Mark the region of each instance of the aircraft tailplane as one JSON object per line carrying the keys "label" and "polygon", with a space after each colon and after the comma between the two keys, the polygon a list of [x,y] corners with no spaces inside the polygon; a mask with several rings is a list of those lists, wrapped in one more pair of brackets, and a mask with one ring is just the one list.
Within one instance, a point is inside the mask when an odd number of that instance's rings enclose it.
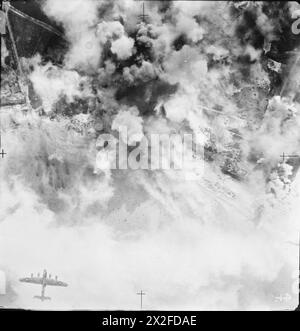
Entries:
{"label": "aircraft tailplane", "polygon": [[34,296],[35,299],[40,299],[42,301],[47,300],[51,300],[51,298],[46,296]]}

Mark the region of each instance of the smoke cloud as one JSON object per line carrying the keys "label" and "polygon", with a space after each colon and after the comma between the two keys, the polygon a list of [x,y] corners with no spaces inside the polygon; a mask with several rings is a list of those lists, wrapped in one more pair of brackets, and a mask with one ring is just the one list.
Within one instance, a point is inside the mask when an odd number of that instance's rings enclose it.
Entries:
{"label": "smoke cloud", "polygon": [[[63,27],[69,44],[62,66],[43,61],[40,55],[26,61],[29,78],[42,107],[24,114],[14,110],[3,113],[1,120],[2,138],[9,153],[0,164],[0,266],[9,276],[11,307],[54,309],[138,309],[137,291],[141,289],[147,292],[144,309],[192,309],[265,310],[296,307],[297,295],[292,289],[295,279],[293,272],[297,269],[297,247],[287,243],[297,241],[300,183],[297,163],[281,163],[280,153],[296,153],[299,149],[299,106],[296,85],[287,87],[287,93],[280,95],[273,87],[273,77],[267,69],[263,43],[277,41],[281,23],[265,10],[267,3],[259,5],[204,1],[145,2],[148,18],[141,23],[141,3],[132,0],[116,1],[70,0],[63,3],[58,0],[46,0],[43,5],[44,13]],[[204,152],[205,172],[197,180],[187,181],[185,170],[103,170],[104,155],[99,143],[102,134],[122,135],[121,127],[127,127],[129,146],[152,133],[195,133]],[[70,284],[66,289],[46,289],[53,300],[41,303],[31,298],[40,290],[19,282],[18,278],[41,271],[45,268]],[[292,294],[289,302],[277,301],[278,296]],[[241,31],[247,23],[249,31],[241,36]],[[255,39],[258,34],[262,36],[261,44]],[[290,16],[289,7],[283,10]]]}

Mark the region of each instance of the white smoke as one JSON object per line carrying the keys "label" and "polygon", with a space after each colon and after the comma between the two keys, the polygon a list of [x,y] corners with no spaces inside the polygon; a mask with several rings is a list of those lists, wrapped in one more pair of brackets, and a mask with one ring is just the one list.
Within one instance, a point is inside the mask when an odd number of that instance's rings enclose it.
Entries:
{"label": "white smoke", "polygon": [[35,64],[34,66],[34,70],[29,77],[37,94],[38,94],[42,101],[43,107],[46,113],[51,112],[54,104],[62,97],[66,97],[68,102],[72,102],[74,99],[74,97],[83,97],[88,95],[88,91],[80,91],[80,87],[86,81],[75,71],[67,70],[56,67],[49,63],[43,66],[39,64],[39,58],[36,58],[31,62]]}
{"label": "white smoke", "polygon": [[[142,124],[143,120],[142,118],[138,116],[138,112],[136,108],[132,107],[132,108],[126,111],[120,111],[117,115],[112,124],[112,130],[120,131],[120,135],[123,141],[124,142],[130,145],[137,142],[140,142],[143,136],[143,128]],[[125,128],[126,132],[123,131]],[[125,136],[126,133],[126,138]]]}
{"label": "white smoke", "polygon": [[52,1],[46,1],[43,8],[47,15],[63,25],[65,30],[66,35],[71,44],[70,50],[66,59],[66,66],[71,69],[76,68],[88,69],[90,68],[95,69],[99,64],[101,53],[101,47],[93,27],[98,23],[97,10],[100,6],[100,2],[92,0],[84,1],[78,0],[65,2],[63,6],[60,0],[56,0]]}
{"label": "white smoke", "polygon": [[0,295],[5,295],[6,293],[6,276],[4,271],[0,270]]}
{"label": "white smoke", "polygon": [[[290,308],[296,305],[296,293],[289,302],[276,302],[276,296],[290,292],[293,284],[292,272],[297,266],[297,248],[286,243],[297,239],[299,186],[299,175],[291,182],[284,182],[292,170],[286,165],[273,172],[282,151],[295,152],[299,146],[299,106],[277,96],[272,99],[258,128],[249,124],[257,110],[253,105],[257,98],[250,93],[243,95],[252,86],[269,85],[266,74],[258,64],[253,65],[246,80],[241,76],[237,56],[248,54],[253,61],[259,60],[261,54],[250,45],[240,46],[230,19],[228,3],[174,1],[165,12],[159,10],[159,2],[146,5],[150,23],[137,23],[141,8],[136,1],[101,2],[90,0],[75,0],[69,1],[47,0],[43,8],[47,15],[63,25],[70,46],[62,68],[32,60],[34,69],[30,76],[35,91],[42,100],[45,112],[50,113],[57,101],[64,96],[68,104],[77,98],[88,99],[91,94],[90,88],[82,89],[82,85],[88,85],[91,77],[98,79],[96,96],[100,99],[95,112],[86,118],[94,125],[92,132],[77,133],[67,129],[74,119],[60,118],[54,120],[34,114],[20,115],[9,112],[2,120],[3,140],[9,153],[1,162],[0,213],[0,262],[12,275],[9,280],[17,296],[11,306],[40,308],[42,303],[33,301],[34,289],[17,281],[21,276],[46,269],[69,283],[67,289],[48,289],[53,301],[44,303],[42,308],[137,309],[136,291],[142,289],[147,292],[144,309],[259,309]],[[105,158],[96,148],[97,135],[104,130],[110,133],[123,127],[127,128],[129,144],[139,142],[146,134],[195,132],[202,147],[214,137],[218,152],[214,162],[206,164],[204,176],[195,181],[187,181],[176,171],[109,170],[101,172]],[[248,177],[238,181],[221,172],[222,157],[237,145],[236,135],[243,136],[238,148],[242,152],[241,162],[248,170]],[[142,102],[151,100],[161,89],[157,80],[176,88],[173,92],[166,92],[156,100],[156,111],[145,116]],[[124,86],[138,89],[136,105],[132,105],[128,92],[121,101],[115,97],[115,92]],[[138,42],[152,52],[148,57],[141,56],[122,67],[124,61],[136,55]],[[259,169],[247,160],[253,150],[264,158],[265,169]],[[263,27],[265,16],[257,20],[268,41],[273,38],[272,25]],[[157,86],[158,92],[146,88],[145,100],[139,101],[140,86]],[[184,34],[188,43],[176,50],[173,43]],[[235,93],[242,93],[240,107],[234,100]],[[209,69],[210,56],[218,64]],[[108,50],[114,55],[105,59]],[[138,29],[136,40],[131,36]],[[232,76],[239,82],[235,85]]]}

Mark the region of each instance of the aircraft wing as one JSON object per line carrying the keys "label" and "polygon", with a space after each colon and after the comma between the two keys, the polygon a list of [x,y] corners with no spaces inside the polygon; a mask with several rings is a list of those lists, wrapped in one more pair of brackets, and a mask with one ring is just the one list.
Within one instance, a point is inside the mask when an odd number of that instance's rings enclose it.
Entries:
{"label": "aircraft wing", "polygon": [[54,279],[48,278],[45,280],[45,284],[49,286],[58,286],[67,287],[68,285],[68,284],[61,281],[56,280]]}
{"label": "aircraft wing", "polygon": [[20,282],[23,282],[35,284],[40,284],[40,286],[43,282],[43,278],[41,277],[28,277],[26,278],[22,278],[21,277]]}

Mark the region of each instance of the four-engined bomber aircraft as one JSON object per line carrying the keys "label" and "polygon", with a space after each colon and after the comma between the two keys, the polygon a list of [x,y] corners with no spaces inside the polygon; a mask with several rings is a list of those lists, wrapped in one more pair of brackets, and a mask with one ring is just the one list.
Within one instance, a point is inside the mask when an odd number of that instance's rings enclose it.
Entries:
{"label": "four-engined bomber aircraft", "polygon": [[51,274],[50,273],[48,278],[47,273],[47,272],[45,269],[41,278],[39,274],[35,277],[31,273],[31,277],[23,278],[20,279],[20,282],[42,285],[42,289],[41,294],[40,296],[35,296],[33,297],[39,299],[42,301],[52,299],[49,297],[45,296],[45,290],[46,286],[59,286],[66,287],[69,285],[68,284],[58,280],[56,275],[56,277],[55,278],[51,278]]}

